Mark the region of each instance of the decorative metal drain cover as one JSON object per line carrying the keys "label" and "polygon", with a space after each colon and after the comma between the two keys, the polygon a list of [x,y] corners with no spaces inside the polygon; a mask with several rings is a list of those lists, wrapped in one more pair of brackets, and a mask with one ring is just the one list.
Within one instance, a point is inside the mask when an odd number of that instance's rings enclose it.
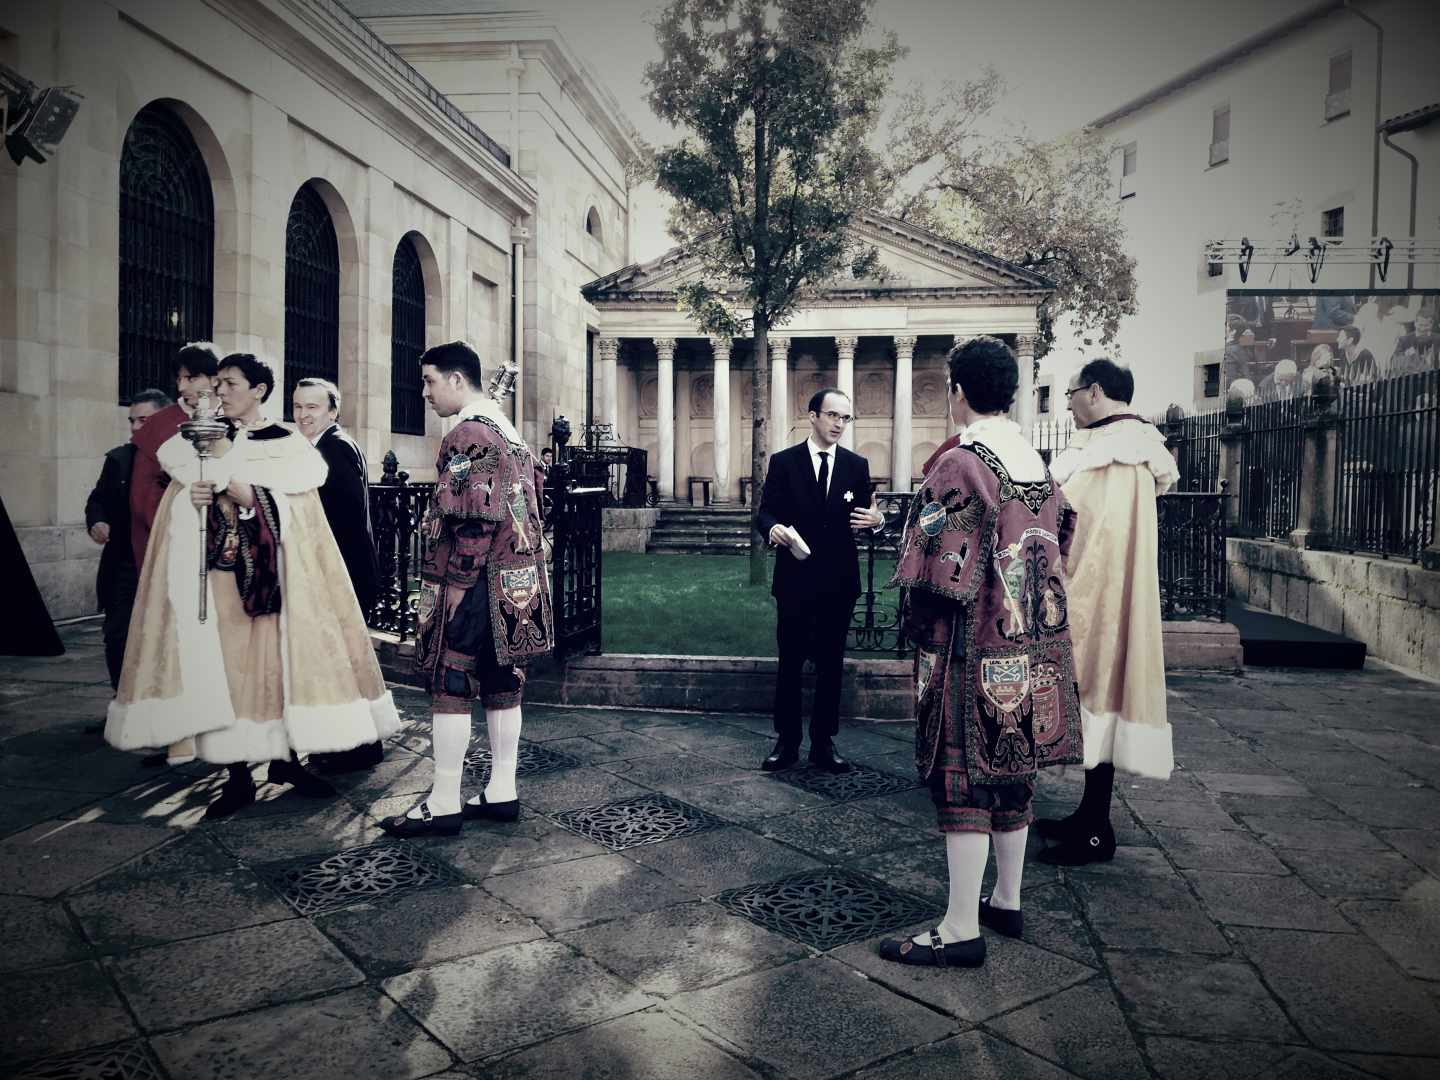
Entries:
{"label": "decorative metal drain cover", "polygon": [[50,1058],[34,1063],[15,1074],[16,1080],[161,1080],[162,1076],[143,1041],[136,1040],[107,1048],[83,1051]]}
{"label": "decorative metal drain cover", "polygon": [[659,793],[632,797],[601,805],[582,807],[555,814],[553,819],[566,829],[598,842],[614,851],[661,842],[721,827],[729,823],[702,810]]}
{"label": "decorative metal drain cover", "polygon": [[[543,744],[522,740],[519,745],[517,771],[517,776],[525,776],[577,767],[582,763],[570,755],[547,747]],[[465,760],[465,768],[473,774],[487,774],[490,767],[492,753],[487,746],[469,751]]]}
{"label": "decorative metal drain cover", "polygon": [[414,844],[380,843],[351,849],[302,861],[263,868],[259,870],[287,903],[303,916],[346,906],[355,902],[457,881],[455,873]]}
{"label": "decorative metal drain cover", "polygon": [[876,880],[849,870],[833,867],[800,873],[778,880],[723,892],[714,898],[726,911],[822,951],[922,922],[940,918],[944,910],[937,905],[893,889]]}
{"label": "decorative metal drain cover", "polygon": [[840,802],[875,796],[892,794],[912,790],[920,785],[913,779],[883,772],[868,766],[856,764],[846,773],[834,774],[812,767],[794,768],[774,774],[781,781]]}

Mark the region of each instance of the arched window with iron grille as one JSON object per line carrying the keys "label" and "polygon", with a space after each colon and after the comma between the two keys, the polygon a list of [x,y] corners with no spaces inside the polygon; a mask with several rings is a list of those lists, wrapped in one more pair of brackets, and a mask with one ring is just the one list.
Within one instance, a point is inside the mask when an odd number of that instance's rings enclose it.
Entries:
{"label": "arched window with iron grille", "polygon": [[395,252],[392,275],[392,319],[391,430],[395,433],[421,435],[425,434],[425,419],[419,358],[425,347],[426,315],[426,293],[420,257],[411,237],[402,238]]}
{"label": "arched window with iron grille", "polygon": [[301,186],[290,206],[286,232],[284,360],[285,364],[284,417],[291,420],[293,388],[302,377],[322,377],[338,383],[340,267],[337,234],[327,206],[311,184]]}
{"label": "arched window with iron grille", "polygon": [[174,392],[171,361],[180,346],[189,341],[210,339],[213,332],[214,205],[210,177],[196,142],[179,116],[162,104],[154,103],[139,111],[126,133],[120,162],[118,402],[127,405],[136,392],[151,387]]}

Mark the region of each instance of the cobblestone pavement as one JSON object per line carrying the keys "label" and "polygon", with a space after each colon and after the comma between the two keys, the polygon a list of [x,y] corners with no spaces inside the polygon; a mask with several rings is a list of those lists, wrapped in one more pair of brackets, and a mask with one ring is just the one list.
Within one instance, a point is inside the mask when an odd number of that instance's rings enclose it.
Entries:
{"label": "cobblestone pavement", "polygon": [[[316,803],[267,785],[257,806],[221,824],[200,822],[219,778],[204,766],[149,770],[86,733],[109,699],[97,629],[69,629],[70,655],[53,661],[0,660],[0,1010],[0,1076],[133,1078],[707,1077],[1050,1078],[1436,1077],[1440,1071],[1440,701],[1432,687],[1389,672],[1253,671],[1241,678],[1177,677],[1169,685],[1179,770],[1171,781],[1117,783],[1115,861],[1074,871],[1027,866],[1024,941],[992,937],[980,971],[908,970],[876,959],[878,937],[931,924],[946,898],[943,854],[926,796],[914,787],[906,725],[849,725],[838,742],[865,769],[837,785],[803,769],[780,779],[756,771],[769,743],[766,718],[529,707],[525,718],[521,821],[409,846],[386,842],[376,823],[428,788],[423,698],[398,691],[409,724],[374,771],[344,780],[341,798]],[[1064,813],[1074,803],[1079,779],[1045,779],[1040,810]],[[476,782],[483,773],[484,722],[477,723]]]}

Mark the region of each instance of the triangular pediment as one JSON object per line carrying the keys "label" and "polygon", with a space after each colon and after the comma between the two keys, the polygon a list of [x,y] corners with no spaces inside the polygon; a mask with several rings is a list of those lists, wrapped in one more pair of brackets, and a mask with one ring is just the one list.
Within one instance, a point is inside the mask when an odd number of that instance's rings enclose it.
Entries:
{"label": "triangular pediment", "polygon": [[[831,283],[833,288],[912,292],[917,290],[1048,291],[1054,286],[1035,272],[886,215],[868,213],[849,226],[859,241],[875,246],[886,276],[869,280],[846,278]],[[593,302],[614,298],[669,293],[700,275],[699,261],[678,247],[644,264],[632,264],[582,287],[583,294]]]}

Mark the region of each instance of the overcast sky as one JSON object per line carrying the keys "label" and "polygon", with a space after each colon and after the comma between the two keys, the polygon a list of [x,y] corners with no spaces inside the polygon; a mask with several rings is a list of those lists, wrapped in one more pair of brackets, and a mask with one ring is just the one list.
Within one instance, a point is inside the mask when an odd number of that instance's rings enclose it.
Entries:
{"label": "overcast sky", "polygon": [[[1078,127],[1243,38],[1313,4],[1314,0],[1041,0],[877,0],[874,22],[895,32],[910,53],[897,69],[897,86],[916,78],[928,85],[971,76],[989,63],[1004,77],[1008,88],[989,127],[998,135],[1022,124],[1039,137],[1055,136]],[[615,95],[640,134],[660,146],[676,137],[654,118],[645,102],[644,66],[659,55],[647,18],[664,6],[653,0],[541,0],[558,18],[568,40]],[[663,212],[654,199],[641,198],[634,208],[634,258],[643,262],[671,246],[663,231]]]}

